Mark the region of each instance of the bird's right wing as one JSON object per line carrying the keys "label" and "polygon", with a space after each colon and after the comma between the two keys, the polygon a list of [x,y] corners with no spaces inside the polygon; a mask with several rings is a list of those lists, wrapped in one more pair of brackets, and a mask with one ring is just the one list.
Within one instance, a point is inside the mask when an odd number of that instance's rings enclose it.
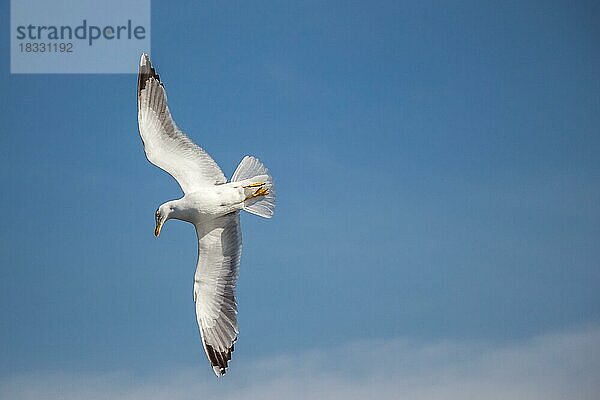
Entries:
{"label": "bird's right wing", "polygon": [[147,158],[153,164],[164,170],[175,178],[185,193],[193,192],[204,186],[226,183],[226,179],[220,168],[207,152],[192,142],[176,125],[171,116],[167,103],[166,91],[147,54],[142,54],[140,63],[138,79],[138,125]]}
{"label": "bird's right wing", "polygon": [[237,305],[235,296],[241,253],[241,234],[239,216],[239,212],[234,212],[202,223],[196,226],[199,244],[197,269],[195,274],[194,293],[197,320],[204,349],[216,375],[221,376],[225,373],[233,351],[238,332],[237,315]]}

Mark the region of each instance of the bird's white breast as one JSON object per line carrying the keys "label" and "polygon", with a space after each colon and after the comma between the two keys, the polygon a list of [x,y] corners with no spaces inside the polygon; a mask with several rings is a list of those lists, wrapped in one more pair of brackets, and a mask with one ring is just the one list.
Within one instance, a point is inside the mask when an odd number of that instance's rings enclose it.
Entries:
{"label": "bird's white breast", "polygon": [[192,193],[186,194],[181,200],[180,204],[182,217],[190,222],[194,222],[227,214],[242,209],[245,196],[243,189],[229,184],[221,184],[223,185],[209,186]]}

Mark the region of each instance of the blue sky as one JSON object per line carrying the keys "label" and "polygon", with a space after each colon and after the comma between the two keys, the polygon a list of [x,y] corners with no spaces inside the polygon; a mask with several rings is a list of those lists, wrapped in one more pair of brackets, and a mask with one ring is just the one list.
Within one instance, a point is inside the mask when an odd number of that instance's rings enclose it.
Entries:
{"label": "blue sky", "polygon": [[[388,349],[387,360],[421,356],[431,344],[447,343],[447,354],[466,357],[433,365],[441,377],[447,376],[444,366],[480,365],[473,360],[527,346],[533,365],[547,353],[535,343],[570,343],[573,334],[595,349],[600,343],[597,327],[600,319],[600,59],[600,7],[592,2],[415,2],[235,2],[152,2],[152,58],[167,88],[172,112],[180,127],[211,154],[229,177],[245,153],[259,156],[273,172],[279,192],[276,218],[269,220],[243,215],[244,249],[238,290],[240,334],[226,386],[244,389],[256,361],[291,359],[293,375],[311,379],[312,361],[359,346]],[[198,337],[191,294],[197,243],[192,225],[170,221],[158,240],[153,237],[154,212],[160,203],[181,195],[175,180],[146,162],[137,132],[135,75],[11,75],[9,71],[9,37],[5,28],[1,34],[0,95],[2,205],[5,211],[0,229],[0,391],[38,374],[68,376],[77,382],[107,382],[114,371],[124,374],[127,388],[168,371],[186,371],[190,378],[215,385]],[[573,358],[592,374],[600,371],[598,355],[584,346]],[[365,375],[359,355],[341,368],[349,381]],[[3,0],[0,25],[9,26],[9,5]],[[327,368],[336,371],[336,360],[328,360]],[[382,396],[399,394],[396,386]],[[397,341],[419,344],[403,347]]]}

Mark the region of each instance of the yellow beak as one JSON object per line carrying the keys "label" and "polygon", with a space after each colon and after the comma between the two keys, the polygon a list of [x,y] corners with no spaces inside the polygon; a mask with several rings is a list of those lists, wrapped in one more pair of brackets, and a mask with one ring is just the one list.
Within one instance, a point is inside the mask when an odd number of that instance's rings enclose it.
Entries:
{"label": "yellow beak", "polygon": [[162,222],[157,222],[154,233],[155,237],[158,237],[160,233],[162,226]]}

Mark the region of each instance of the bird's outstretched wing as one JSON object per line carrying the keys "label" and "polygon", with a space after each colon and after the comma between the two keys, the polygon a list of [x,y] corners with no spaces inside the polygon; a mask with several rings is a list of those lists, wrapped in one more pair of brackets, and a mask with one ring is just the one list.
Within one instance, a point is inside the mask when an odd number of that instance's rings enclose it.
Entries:
{"label": "bird's outstretched wing", "polygon": [[197,269],[195,274],[194,293],[197,320],[204,349],[216,375],[221,376],[225,373],[233,351],[238,332],[237,315],[237,305],[235,296],[241,253],[241,234],[239,216],[239,212],[234,212],[203,223],[196,226],[199,244]]}
{"label": "bird's outstretched wing", "polygon": [[153,164],[164,170],[175,178],[185,193],[193,192],[204,186],[226,183],[226,179],[220,168],[207,152],[192,142],[176,125],[171,116],[167,103],[166,91],[147,54],[142,54],[140,62],[138,81],[138,121],[139,129],[147,159]]}

